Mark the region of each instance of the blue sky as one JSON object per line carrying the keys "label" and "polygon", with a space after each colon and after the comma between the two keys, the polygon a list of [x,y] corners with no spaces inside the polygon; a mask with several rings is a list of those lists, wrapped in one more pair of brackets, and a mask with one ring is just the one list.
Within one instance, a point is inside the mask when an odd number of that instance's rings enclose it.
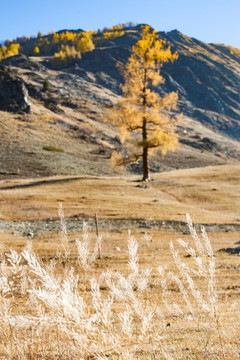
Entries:
{"label": "blue sky", "polygon": [[0,10],[1,14],[0,29],[0,40],[11,39],[24,35],[28,36],[36,34],[39,30],[43,33],[53,30],[57,31],[63,29],[74,29],[95,30],[124,22],[132,21],[136,23],[147,23],[159,31],[168,31],[177,29],[186,35],[193,37],[208,43],[213,42],[226,44],[240,47],[240,0],[117,0],[40,0],[0,0]]}

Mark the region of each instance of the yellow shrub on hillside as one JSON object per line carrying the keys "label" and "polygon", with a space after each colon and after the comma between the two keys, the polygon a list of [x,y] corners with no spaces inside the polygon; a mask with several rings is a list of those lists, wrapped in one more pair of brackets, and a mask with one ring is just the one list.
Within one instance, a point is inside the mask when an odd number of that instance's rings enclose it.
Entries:
{"label": "yellow shrub on hillside", "polygon": [[65,32],[60,34],[59,37],[60,41],[63,42],[70,42],[68,41],[74,42],[76,40],[77,34],[78,33],[75,33],[67,31]]}
{"label": "yellow shrub on hillside", "polygon": [[123,31],[119,31],[115,30],[117,31],[107,31],[103,33],[104,38],[107,39],[113,39],[124,35],[125,32],[122,30]]}
{"label": "yellow shrub on hillside", "polygon": [[20,44],[16,43],[11,43],[8,47],[6,46],[1,47],[0,50],[0,61],[4,59],[5,58],[16,55],[19,53]]}
{"label": "yellow shrub on hillside", "polygon": [[60,51],[54,54],[54,58],[53,62],[55,66],[66,66],[74,59],[79,59],[81,58],[81,54],[80,52],[76,50],[74,46],[62,45]]}
{"label": "yellow shrub on hillside", "polygon": [[95,47],[92,40],[92,31],[90,31],[82,33],[80,39],[78,40],[76,48],[77,48],[77,51],[81,52],[81,53],[89,51],[92,51]]}
{"label": "yellow shrub on hillside", "polygon": [[53,43],[58,43],[60,39],[60,37],[58,33],[54,32],[53,35],[53,41],[52,39]]}
{"label": "yellow shrub on hillside", "polygon": [[39,55],[40,51],[38,46],[37,45],[34,49],[34,55],[37,56]]}

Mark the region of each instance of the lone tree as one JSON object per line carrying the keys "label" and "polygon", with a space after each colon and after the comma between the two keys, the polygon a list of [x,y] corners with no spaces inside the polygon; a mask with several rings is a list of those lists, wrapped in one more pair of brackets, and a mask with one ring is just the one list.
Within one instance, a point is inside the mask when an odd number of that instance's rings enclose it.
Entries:
{"label": "lone tree", "polygon": [[152,155],[156,149],[160,149],[163,155],[169,150],[174,150],[177,143],[177,136],[174,129],[180,117],[172,114],[170,116],[170,111],[177,109],[178,94],[174,92],[161,97],[157,91],[157,85],[164,83],[164,79],[160,74],[160,69],[163,63],[176,60],[178,57],[177,53],[172,54],[170,48],[166,46],[165,41],[159,40],[156,31],[151,29],[147,25],[142,27],[142,37],[132,48],[132,53],[125,67],[120,66],[125,80],[121,86],[123,95],[121,99],[107,116],[106,120],[119,127],[122,136],[121,137],[122,142],[128,140],[128,152],[124,157],[121,153],[114,152],[111,159],[114,165],[118,166],[142,159],[143,167],[143,181],[150,181],[149,159],[149,155]]}

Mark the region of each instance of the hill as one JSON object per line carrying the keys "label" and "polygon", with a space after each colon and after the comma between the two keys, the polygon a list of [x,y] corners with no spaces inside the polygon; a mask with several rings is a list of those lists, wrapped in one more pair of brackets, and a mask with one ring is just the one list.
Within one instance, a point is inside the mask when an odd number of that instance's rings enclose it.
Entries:
{"label": "hill", "polygon": [[[24,84],[28,92],[31,103],[30,114],[16,114],[8,112],[1,112],[1,131],[0,160],[2,177],[45,176],[63,174],[77,174],[81,173],[95,175],[100,173],[108,175],[117,173],[110,169],[108,159],[115,148],[122,149],[116,129],[102,122],[101,115],[116,102],[117,97],[121,94],[120,84],[123,80],[119,70],[116,66],[117,62],[125,64],[131,52],[131,46],[141,37],[141,25],[133,27],[126,27],[121,30],[114,30],[93,33],[92,37],[95,48],[90,51],[83,52],[80,57],[54,64],[53,55],[58,46],[52,39],[69,34],[84,34],[83,30],[70,31],[64,30],[58,33],[32,39],[18,39],[22,49],[22,54],[6,58],[0,62],[7,71],[11,70]],[[179,59],[172,64],[163,65],[162,73],[166,81],[158,90],[162,94],[171,91],[179,91],[179,107],[183,115],[183,122],[177,129],[180,141],[179,149],[163,158],[159,154],[152,160],[151,167],[154,171],[238,162],[240,157],[240,95],[239,91],[240,75],[240,58],[238,50],[227,46],[204,43],[173,30],[167,33],[160,32],[159,37],[166,40],[173,50],[179,52]],[[45,54],[41,56],[28,56],[39,44],[40,54],[45,48]],[[142,164],[136,164],[130,168],[130,172],[138,172]],[[49,81],[50,89],[43,92],[45,81]],[[70,44],[68,39],[66,44]]]}

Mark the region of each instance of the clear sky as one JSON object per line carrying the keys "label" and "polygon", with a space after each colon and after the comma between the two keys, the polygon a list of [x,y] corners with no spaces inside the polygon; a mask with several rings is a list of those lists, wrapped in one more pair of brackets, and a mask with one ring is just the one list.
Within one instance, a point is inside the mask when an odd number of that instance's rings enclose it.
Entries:
{"label": "clear sky", "polygon": [[177,29],[188,36],[194,37],[208,43],[221,43],[240,47],[240,0],[110,0],[0,0],[0,12],[1,16],[0,27],[0,40],[11,39],[24,35],[28,36],[36,34],[40,30],[43,34],[53,30],[70,29],[97,30],[124,22],[147,23],[153,27],[158,31],[168,31]]}

